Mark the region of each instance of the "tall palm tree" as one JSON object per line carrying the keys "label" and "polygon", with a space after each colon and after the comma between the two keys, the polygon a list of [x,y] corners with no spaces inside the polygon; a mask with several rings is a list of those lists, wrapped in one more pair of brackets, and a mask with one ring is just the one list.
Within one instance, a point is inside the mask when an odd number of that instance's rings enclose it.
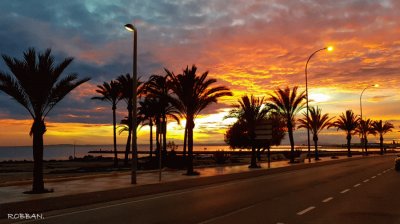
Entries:
{"label": "tall palm tree", "polygon": [[269,111],[269,108],[265,106],[266,102],[265,97],[254,97],[253,95],[249,96],[245,95],[240,98],[238,104],[239,105],[235,105],[236,108],[230,111],[226,118],[232,118],[232,117],[236,118],[246,127],[248,135],[249,135],[252,149],[251,159],[251,163],[249,168],[259,168],[256,162],[256,157],[255,130],[257,124],[261,121],[266,119]]}
{"label": "tall palm tree", "polygon": [[215,79],[207,79],[208,73],[207,71],[200,75],[196,75],[197,68],[194,64],[191,68],[187,67],[182,74],[175,75],[175,74],[165,69],[170,80],[170,87],[175,97],[172,101],[173,105],[177,108],[186,119],[187,136],[188,146],[187,171],[187,175],[195,175],[199,173],[193,171],[193,130],[195,125],[194,120],[201,111],[213,103],[217,103],[219,98],[225,96],[231,96],[232,94],[226,86],[211,86],[218,81]]}
{"label": "tall palm tree", "polygon": [[391,132],[394,127],[393,124],[387,121],[383,124],[382,120],[378,120],[380,121],[374,121],[372,124],[373,127],[375,131],[375,134],[378,134],[379,132],[380,138],[380,146],[381,154],[382,156],[384,152],[383,145],[383,139],[384,141],[383,135],[387,133],[387,132]]}
{"label": "tall palm tree", "polygon": [[[126,121],[128,130],[128,134],[125,152],[124,163],[125,166],[127,166],[129,157],[132,130],[131,126],[132,122],[132,104],[133,84],[132,80],[133,80],[129,73],[125,75],[122,75],[118,76],[117,80],[121,87],[121,97],[125,102],[127,105],[128,117]],[[143,93],[143,82],[140,81],[140,77],[137,80],[137,96],[139,96],[140,97]]]}
{"label": "tall palm tree", "polygon": [[147,124],[149,125],[150,129],[149,144],[150,142],[150,158],[152,157],[153,151],[153,128],[155,121],[158,108],[159,105],[157,100],[147,97],[144,100],[139,102],[138,115],[142,117],[143,119],[148,121]]}
{"label": "tall palm tree", "polygon": [[360,119],[359,117],[354,114],[352,110],[346,110],[346,112],[341,114],[337,120],[333,122],[331,126],[341,130],[345,131],[347,141],[348,157],[352,157],[351,148],[351,143],[352,135],[354,135],[358,126]]}
{"label": "tall palm tree", "polygon": [[294,142],[293,131],[295,127],[295,117],[297,113],[301,110],[305,108],[306,101],[305,103],[306,96],[304,91],[298,93],[298,87],[296,86],[291,89],[287,86],[285,89],[277,88],[273,94],[269,94],[271,103],[268,103],[268,106],[285,117],[288,134],[291,147],[291,155],[290,162],[294,164]]}
{"label": "tall palm tree", "polygon": [[117,104],[122,98],[121,90],[121,86],[119,82],[112,80],[110,83],[104,82],[103,85],[97,85],[98,89],[96,89],[96,92],[100,94],[100,96],[96,96],[91,98],[91,99],[96,100],[106,101],[110,103],[111,103],[112,107],[113,117],[113,136],[114,158],[114,167],[117,167],[118,165],[117,145],[116,138],[116,112]]}
{"label": "tall palm tree", "polygon": [[[146,88],[145,89],[146,93],[149,98],[157,99],[158,103],[158,108],[160,109],[160,113],[157,117],[161,118],[156,120],[157,133],[161,136],[156,136],[156,139],[162,139],[162,144],[163,160],[166,156],[167,146],[167,138],[166,140],[167,132],[167,128],[168,118],[172,118],[179,123],[179,119],[178,116],[181,116],[179,111],[171,103],[170,89],[167,76],[155,75],[151,75],[149,80],[146,84]],[[160,146],[159,142],[157,145]]]}
{"label": "tall palm tree", "polygon": [[309,110],[309,114],[307,118],[307,113],[303,113],[304,118],[300,119],[299,120],[300,123],[299,128],[305,128],[310,130],[313,135],[313,139],[315,148],[315,160],[319,160],[318,149],[318,135],[323,129],[328,128],[332,125],[331,121],[334,117],[330,118],[328,114],[323,114],[321,113],[322,109],[317,107],[311,107]]}
{"label": "tall palm tree", "polygon": [[364,139],[363,144],[364,142],[365,154],[366,155],[368,155],[368,150],[367,148],[368,144],[368,140],[367,138],[369,134],[371,134],[375,135],[376,132],[373,127],[372,124],[373,123],[371,119],[366,119],[368,120],[360,120],[360,121],[356,129],[356,134],[357,132],[360,136],[360,137]]}
{"label": "tall palm tree", "polygon": [[24,52],[24,58],[21,60],[16,58],[12,58],[6,55],[1,55],[4,61],[11,73],[4,72],[0,72],[0,90],[12,97],[27,110],[33,119],[33,123],[29,134],[33,137],[33,156],[34,160],[33,175],[32,193],[42,193],[48,191],[44,188],[43,173],[43,136],[46,131],[45,118],[54,107],[71,91],[83,83],[89,80],[89,78],[79,79],[77,73],[72,73],[63,78],[61,76],[66,68],[71,64],[74,58],[66,58],[60,64],[55,64],[54,58],[51,54],[51,50],[48,49],[42,53],[37,54],[35,49],[31,48]]}

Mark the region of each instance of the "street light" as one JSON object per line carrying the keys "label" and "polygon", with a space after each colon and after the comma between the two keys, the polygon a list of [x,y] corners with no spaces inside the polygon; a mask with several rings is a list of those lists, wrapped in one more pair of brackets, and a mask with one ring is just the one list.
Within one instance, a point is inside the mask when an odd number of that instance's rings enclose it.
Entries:
{"label": "street light", "polygon": [[137,29],[131,24],[127,24],[124,26],[128,31],[133,33],[133,62],[132,73],[133,77],[132,78],[133,86],[132,107],[132,140],[131,138],[132,144],[132,163],[131,180],[131,184],[136,184],[137,182],[136,171],[137,173],[137,158],[138,154],[137,149],[137,132],[136,128],[137,120]]}
{"label": "street light", "polygon": [[[373,84],[375,85],[370,85],[364,88],[361,93],[360,96],[360,114],[361,122],[363,121],[362,110],[362,96],[365,90],[371,87],[375,87],[376,88],[380,86],[377,84]],[[366,137],[364,134],[366,133],[362,133],[361,140],[361,144],[362,150],[363,152],[364,148],[363,144],[365,140],[365,136]]]}
{"label": "street light", "polygon": [[361,120],[363,120],[362,115],[362,96],[365,90],[371,87],[375,87],[376,88],[380,86],[377,84],[373,84],[375,85],[370,85],[364,88],[362,92],[361,91],[360,100],[360,116]]}
{"label": "street light", "polygon": [[[323,50],[332,51],[333,51],[333,46],[329,46],[327,47],[322,48],[318,50],[317,50],[310,55],[306,63],[305,70],[306,89],[306,104],[307,128],[307,138],[308,152],[308,156],[309,162],[311,162],[310,153],[310,134],[309,125],[310,127],[309,120],[309,107],[308,88],[308,81],[307,72],[308,64],[311,58],[318,52]],[[315,158],[317,160],[318,160],[318,156],[316,153]]]}

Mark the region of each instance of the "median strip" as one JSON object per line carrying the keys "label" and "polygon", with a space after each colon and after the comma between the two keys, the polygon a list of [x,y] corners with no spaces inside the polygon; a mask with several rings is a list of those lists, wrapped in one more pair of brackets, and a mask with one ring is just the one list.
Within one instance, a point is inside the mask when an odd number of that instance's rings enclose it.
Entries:
{"label": "median strip", "polygon": [[334,198],[333,197],[329,197],[325,199],[321,202],[325,203],[330,201]]}
{"label": "median strip", "polygon": [[316,208],[313,206],[311,206],[297,213],[297,215],[302,215]]}

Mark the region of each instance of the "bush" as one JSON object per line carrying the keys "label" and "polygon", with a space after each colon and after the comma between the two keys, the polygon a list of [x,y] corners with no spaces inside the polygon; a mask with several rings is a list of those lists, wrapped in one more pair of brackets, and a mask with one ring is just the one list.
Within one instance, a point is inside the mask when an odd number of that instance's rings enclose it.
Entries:
{"label": "bush", "polygon": [[398,158],[396,158],[395,161],[395,169],[396,171],[400,171],[400,157]]}

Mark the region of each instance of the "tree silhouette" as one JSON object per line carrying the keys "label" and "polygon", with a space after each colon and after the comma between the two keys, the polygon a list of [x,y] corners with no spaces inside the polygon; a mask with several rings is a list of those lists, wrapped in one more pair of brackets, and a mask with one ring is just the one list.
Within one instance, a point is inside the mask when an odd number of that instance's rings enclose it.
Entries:
{"label": "tree silhouette", "polygon": [[379,134],[380,140],[380,151],[382,156],[384,152],[383,143],[383,139],[384,141],[383,135],[387,133],[387,132],[391,132],[394,127],[393,124],[387,121],[384,123],[383,124],[382,120],[378,120],[380,121],[374,121],[372,124],[373,128],[375,131],[374,135]]}
{"label": "tree silhouette", "polygon": [[[117,80],[119,83],[121,87],[121,99],[123,99],[127,105],[128,117],[126,121],[126,123],[128,130],[128,134],[126,146],[125,150],[124,165],[127,166],[128,164],[128,160],[131,146],[130,145],[131,141],[132,127],[132,103],[133,97],[132,99],[133,93],[133,81],[132,77],[128,74],[124,75],[122,75],[118,76]],[[137,80],[137,96],[140,97],[143,93],[143,82],[140,81],[140,77]]]}
{"label": "tree silhouette", "polygon": [[318,149],[318,136],[319,132],[326,128],[328,128],[332,125],[331,120],[334,118],[329,118],[329,114],[323,114],[321,113],[322,109],[317,107],[313,107],[309,108],[309,115],[307,118],[307,113],[303,113],[304,118],[300,119],[299,120],[300,123],[299,128],[305,128],[310,130],[313,135],[313,139],[315,148],[315,160],[319,160]]}
{"label": "tree silhouette", "polygon": [[372,124],[373,123],[371,119],[366,119],[368,120],[360,120],[360,121],[356,129],[356,133],[358,133],[359,134],[362,139],[363,137],[364,141],[365,155],[368,155],[368,147],[367,149],[368,144],[368,140],[367,138],[369,134],[371,134],[375,135],[376,132]]}
{"label": "tree silhouette", "polygon": [[270,101],[272,102],[266,104],[273,110],[274,110],[286,118],[286,123],[291,149],[290,163],[294,163],[294,142],[293,131],[295,127],[295,117],[297,113],[301,110],[305,108],[305,102],[306,96],[304,91],[299,93],[298,92],[298,87],[296,86],[291,89],[287,86],[285,89],[277,88],[272,95],[270,93]]}
{"label": "tree silhouette", "polygon": [[111,103],[112,107],[113,119],[113,136],[114,158],[114,167],[117,167],[118,165],[117,145],[116,138],[116,107],[118,102],[122,99],[122,95],[121,86],[119,82],[112,80],[110,83],[104,82],[103,85],[97,85],[98,89],[95,91],[101,95],[90,98],[94,100],[106,101],[110,103]]}
{"label": "tree silhouette", "polygon": [[249,140],[249,145],[252,150],[251,159],[251,163],[249,168],[259,168],[256,162],[256,143],[255,136],[256,138],[255,129],[257,124],[266,119],[269,111],[269,108],[265,106],[266,100],[262,97],[258,97],[250,96],[245,95],[240,98],[238,104],[234,106],[237,107],[231,111],[227,117],[233,117],[238,119],[240,121],[236,127],[240,127],[238,126],[242,124],[245,129],[245,133],[246,133]]}
{"label": "tree silhouette", "polygon": [[182,74],[175,75],[175,74],[165,69],[170,80],[171,89],[175,97],[171,101],[174,105],[186,119],[187,136],[188,146],[187,171],[187,175],[194,175],[199,174],[193,171],[193,130],[195,125],[194,120],[201,111],[213,103],[216,103],[219,98],[225,96],[231,96],[232,94],[226,86],[219,86],[213,87],[212,84],[216,83],[217,79],[207,79],[208,72],[198,75],[196,74],[197,68],[194,64],[191,68],[187,67]]}
{"label": "tree silhouette", "polygon": [[356,130],[359,124],[360,119],[351,111],[353,110],[346,110],[346,112],[341,114],[337,120],[333,122],[331,126],[341,130],[345,131],[346,134],[347,144],[348,153],[348,157],[352,157],[351,148],[351,143],[352,135],[356,134]]}
{"label": "tree silhouette", "polygon": [[12,58],[6,55],[1,55],[11,73],[4,72],[0,72],[0,90],[12,97],[27,110],[33,119],[33,123],[29,134],[33,137],[33,156],[34,160],[33,175],[32,193],[43,193],[48,191],[44,188],[43,173],[43,136],[46,130],[45,118],[54,107],[71,91],[83,83],[91,79],[88,78],[79,79],[77,74],[73,73],[61,78],[64,71],[72,62],[74,58],[66,58],[59,64],[55,64],[54,58],[51,54],[51,50],[47,49],[42,53],[37,54],[35,48],[31,48],[24,52],[24,58],[21,60],[16,58]]}

